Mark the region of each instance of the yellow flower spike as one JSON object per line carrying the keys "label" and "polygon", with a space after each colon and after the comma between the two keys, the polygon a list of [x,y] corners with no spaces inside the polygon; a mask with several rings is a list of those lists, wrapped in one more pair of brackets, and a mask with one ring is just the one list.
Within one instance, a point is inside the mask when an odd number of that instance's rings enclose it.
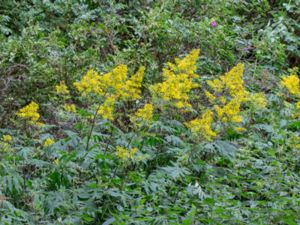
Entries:
{"label": "yellow flower spike", "polygon": [[[240,102],[246,101],[247,94],[248,94],[244,87],[244,83],[242,77],[243,77],[244,69],[244,65],[240,63],[239,63],[228,72],[223,75],[218,79],[207,81],[207,83],[210,87],[215,93],[215,94],[219,93],[219,94],[225,91],[227,91],[229,95],[233,98],[239,99]],[[218,98],[220,99],[221,103],[225,104],[226,103],[226,99],[222,94],[222,96]]]}
{"label": "yellow flower spike", "polygon": [[13,141],[13,137],[10,135],[3,135],[2,138],[3,141],[9,143]]}
{"label": "yellow flower spike", "polygon": [[33,102],[31,102],[31,103],[20,109],[16,114],[18,117],[29,120],[31,123],[36,124],[39,118],[40,118],[40,114],[37,112],[39,108],[39,105],[37,103]]}
{"label": "yellow flower spike", "polygon": [[138,110],[135,114],[133,120],[138,119],[140,119],[144,121],[148,121],[148,122],[152,120],[153,114],[153,105],[151,104],[145,104],[143,108],[139,109]]}
{"label": "yellow flower spike", "polygon": [[109,96],[111,97],[107,97],[104,103],[102,104],[97,112],[97,114],[102,116],[105,119],[110,120],[114,120],[113,113],[115,105],[116,100],[115,96]]}
{"label": "yellow flower spike", "polygon": [[142,83],[144,76],[145,67],[140,67],[138,71],[133,76],[126,80],[125,84],[122,86],[122,90],[120,90],[120,95],[122,99],[125,99],[136,100],[140,98]]}
{"label": "yellow flower spike", "polygon": [[48,138],[44,141],[43,146],[44,148],[45,146],[45,148],[50,146],[54,144],[55,143],[54,139],[50,138]]}
{"label": "yellow flower spike", "polygon": [[122,89],[127,78],[128,69],[126,65],[121,64],[121,65],[116,66],[112,71],[101,76],[99,84],[104,91],[105,92],[113,91],[116,95],[120,95],[122,91]]}
{"label": "yellow flower spike", "polygon": [[216,132],[211,129],[211,127],[213,120],[213,112],[209,110],[203,114],[201,118],[198,118],[193,120],[186,123],[185,124],[190,130],[191,128],[192,133],[201,135],[203,137],[207,140],[210,140],[216,136]]}
{"label": "yellow flower spike", "polygon": [[61,81],[60,84],[55,86],[56,89],[56,93],[59,94],[64,95],[68,95],[70,93],[67,86],[66,86],[64,81]]}
{"label": "yellow flower spike", "polygon": [[196,68],[196,61],[198,57],[200,51],[196,49],[190,52],[187,56],[182,59],[175,59],[175,64],[167,63],[168,67],[163,69],[163,82],[155,84],[150,87],[151,92],[154,99],[159,98],[169,102],[178,108],[190,107],[189,100],[189,94],[192,89],[199,87],[198,83],[194,83],[193,79],[199,76],[195,74]]}
{"label": "yellow flower spike", "polygon": [[194,49],[185,57],[181,60],[177,59],[175,59],[175,61],[177,65],[178,70],[185,73],[189,74],[192,77],[196,77],[197,75],[193,73],[196,71],[197,67],[196,66],[196,60],[198,59],[200,52],[200,50],[198,49]]}
{"label": "yellow flower spike", "polygon": [[226,104],[222,107],[215,105],[214,108],[217,114],[218,118],[219,119],[223,122],[231,122],[238,123],[242,122],[242,118],[243,119],[240,115],[240,105],[241,103],[239,99],[232,99]]}
{"label": "yellow flower spike", "polygon": [[236,123],[241,123],[243,120],[242,116],[239,115],[235,115],[231,117],[230,120],[231,122]]}
{"label": "yellow flower spike", "polygon": [[[246,90],[244,87],[243,75],[244,71],[244,64],[239,63],[228,72],[216,79],[207,82],[208,86],[212,89],[214,93],[206,93],[206,96],[211,99],[216,98],[214,102],[219,102],[221,105],[215,105],[214,108],[219,120],[224,123],[232,122],[235,123],[240,123],[243,119],[240,114],[240,107],[242,103],[250,100],[249,98],[250,94]],[[256,100],[256,104],[262,107],[266,106],[266,101],[263,94],[259,92],[259,94],[251,96]]]}
{"label": "yellow flower spike", "polygon": [[101,95],[105,94],[101,87],[101,77],[98,73],[98,72],[92,69],[89,69],[86,74],[82,77],[80,81],[74,83],[75,88],[80,92],[81,92],[83,96],[87,96],[86,95],[91,93]]}
{"label": "yellow flower spike", "polygon": [[220,78],[221,80],[225,85],[229,91],[229,94],[233,97],[237,97],[237,96],[243,101],[247,94],[244,88],[244,83],[242,77],[243,77],[244,69],[244,65],[240,63],[234,67],[227,73]]}
{"label": "yellow flower spike", "polygon": [[300,109],[300,101],[296,103],[296,108],[299,109]]}

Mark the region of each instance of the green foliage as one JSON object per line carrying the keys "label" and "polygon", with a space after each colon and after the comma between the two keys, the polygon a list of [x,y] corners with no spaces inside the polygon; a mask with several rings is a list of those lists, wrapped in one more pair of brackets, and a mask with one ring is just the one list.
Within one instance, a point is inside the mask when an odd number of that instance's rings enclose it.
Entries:
{"label": "green foliage", "polygon": [[[209,0],[110,1],[76,0],[41,1],[35,0],[2,0],[0,9],[0,224],[58,224],[62,225],[85,224],[123,225],[132,224],[140,225],[153,224],[165,225],[238,224],[262,224],[295,225],[300,223],[300,152],[300,129],[299,110],[294,106],[297,99],[285,93],[279,85],[280,78],[290,67],[299,65],[299,1]],[[136,129],[130,125],[129,114],[137,109],[142,103],[150,101],[148,86],[161,81],[161,70],[165,63],[185,54],[193,48],[200,48],[202,53],[197,63],[202,85],[241,62],[246,66],[244,81],[248,91],[265,92],[268,102],[267,108],[261,110],[247,104],[242,105],[244,131],[239,131],[232,127],[215,126],[222,134],[212,141],[196,140],[183,123],[183,117],[179,110],[167,111],[162,106],[150,126],[144,125]],[[143,99],[132,102],[118,102],[117,113],[124,116],[112,121],[92,118],[94,109],[90,107],[89,101],[82,100],[72,85],[90,68],[104,72],[121,63],[127,64],[132,75],[141,64],[146,67],[143,89]],[[41,128],[32,127],[15,119],[15,111],[33,100],[40,103],[43,121],[47,124]],[[63,101],[54,93],[55,87],[63,79],[71,92],[68,102],[79,106],[76,113],[67,112],[60,107]],[[127,160],[121,159],[116,155],[116,146],[138,149],[136,156]],[[204,93],[195,92],[193,102],[201,111],[209,102],[197,103]],[[54,144],[44,145],[47,139],[54,139]],[[195,110],[187,113],[186,117],[192,118]],[[4,140],[4,135],[10,135],[12,140]],[[218,22],[216,27],[210,26],[212,21]]]}

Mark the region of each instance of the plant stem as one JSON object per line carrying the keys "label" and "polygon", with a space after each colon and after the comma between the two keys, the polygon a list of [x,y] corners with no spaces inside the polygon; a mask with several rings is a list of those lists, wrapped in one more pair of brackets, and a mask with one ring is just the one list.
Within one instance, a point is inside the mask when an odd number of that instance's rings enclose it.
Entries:
{"label": "plant stem", "polygon": [[80,159],[84,159],[87,155],[89,152],[90,138],[91,140],[93,130],[94,130],[95,125],[97,116],[97,113],[101,105],[99,103],[99,105],[96,110],[94,114],[91,127],[88,137],[86,147],[86,152],[82,158]]}

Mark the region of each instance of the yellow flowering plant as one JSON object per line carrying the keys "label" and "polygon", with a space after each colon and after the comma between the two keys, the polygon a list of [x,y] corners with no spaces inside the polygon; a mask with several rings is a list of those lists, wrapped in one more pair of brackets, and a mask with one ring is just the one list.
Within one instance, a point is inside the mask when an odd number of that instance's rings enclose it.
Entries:
{"label": "yellow flowering plant", "polygon": [[119,146],[116,147],[116,153],[115,151],[116,156],[122,160],[126,161],[127,160],[132,159],[134,158],[136,153],[139,150],[136,148],[126,149],[126,148]]}
{"label": "yellow flowering plant", "polygon": [[253,110],[264,109],[267,107],[268,103],[266,97],[264,93],[260,92],[261,93],[249,93],[247,100],[251,105],[253,109]]}
{"label": "yellow flowering plant", "polygon": [[212,125],[214,113],[212,111],[208,110],[200,117],[202,118],[197,118],[185,123],[186,126],[190,129],[192,133],[203,137],[204,139],[209,140],[210,140],[216,136],[218,134],[214,131],[213,131],[211,127]]}
{"label": "yellow flowering plant", "polygon": [[126,65],[121,64],[114,68],[111,72],[101,75],[94,70],[90,70],[84,75],[80,81],[74,83],[75,88],[84,96],[91,94],[98,97],[98,99],[96,102],[94,97],[94,104],[99,100],[103,102],[103,105],[98,105],[97,114],[102,116],[102,118],[110,120],[114,120],[113,112],[117,101],[132,100],[136,100],[140,98],[142,83],[144,76],[145,67],[140,67],[136,73],[130,77],[128,75],[128,69]]}
{"label": "yellow flowering plant", "polygon": [[76,113],[76,105],[74,104],[65,104],[64,107],[64,109],[68,112]]}
{"label": "yellow flowering plant", "polygon": [[43,143],[43,147],[45,147],[45,148],[50,146],[54,144],[55,142],[53,138],[47,138]]}
{"label": "yellow flowering plant", "polygon": [[66,86],[64,81],[61,81],[60,84],[59,84],[55,86],[56,92],[56,93],[60,95],[65,95],[63,96],[68,95],[70,94],[70,92],[67,86]]}
{"label": "yellow flowering plant", "polygon": [[131,119],[132,123],[139,125],[143,123],[148,123],[148,124],[152,122],[153,114],[153,105],[149,103],[147,103],[141,108],[136,111],[134,115],[132,115],[130,119]]}
{"label": "yellow flowering plant", "polygon": [[208,80],[207,84],[210,90],[205,90],[204,93],[208,101],[213,106],[214,112],[215,110],[217,120],[224,124],[230,123],[229,124],[235,123],[233,124],[241,123],[243,120],[241,113],[241,104],[247,101],[249,93],[246,90],[244,86],[243,76],[244,70],[244,64],[239,63],[228,72],[218,78],[212,80]]}
{"label": "yellow flowering plant", "polygon": [[38,121],[40,117],[40,116],[39,112],[38,114],[39,106],[36,102],[31,102],[31,103],[25,106],[19,110],[16,114],[18,117],[23,119],[31,124],[36,125],[41,125],[40,121],[39,123]]}
{"label": "yellow flowering plant", "polygon": [[192,51],[186,56],[182,59],[175,59],[175,63],[167,63],[167,67],[163,69],[163,82],[152,85],[150,88],[154,101],[158,99],[161,99],[180,109],[183,108],[188,108],[192,106],[189,102],[190,97],[189,95],[192,89],[199,87],[199,84],[195,83],[194,79],[199,77],[195,73],[197,68],[196,65],[196,61],[199,55],[200,50],[196,49]]}
{"label": "yellow flowering plant", "polygon": [[[281,82],[282,87],[284,87],[296,101],[300,99],[300,80],[297,74],[298,70],[297,66],[296,68],[291,69],[291,74],[288,76],[286,76],[282,77]],[[297,101],[295,105],[296,109],[300,109],[300,102],[298,101]]]}
{"label": "yellow flowering plant", "polygon": [[74,83],[75,88],[81,93],[82,97],[88,99],[88,102],[91,102],[94,113],[91,124],[92,123],[90,131],[88,135],[86,149],[89,150],[89,144],[93,131],[97,116],[100,115],[104,119],[111,121],[115,121],[115,110],[117,102],[128,101],[132,101],[141,98],[141,91],[145,68],[141,66],[134,75],[130,76],[128,74],[128,69],[126,65],[120,64],[114,68],[109,72],[102,75],[94,70],[90,70],[82,77],[80,81]]}
{"label": "yellow flowering plant", "polygon": [[10,135],[3,135],[2,137],[2,141],[8,143],[12,142],[13,141],[13,137]]}
{"label": "yellow flowering plant", "polygon": [[299,97],[300,97],[300,80],[296,73],[297,70],[295,70],[288,76],[284,76],[281,81],[281,85],[288,90],[289,93],[294,96]]}

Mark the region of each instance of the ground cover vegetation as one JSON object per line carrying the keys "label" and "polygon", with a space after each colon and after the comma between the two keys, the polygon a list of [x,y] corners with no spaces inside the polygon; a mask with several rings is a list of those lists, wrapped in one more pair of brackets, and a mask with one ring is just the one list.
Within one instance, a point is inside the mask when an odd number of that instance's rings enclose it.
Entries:
{"label": "ground cover vegetation", "polygon": [[51,1],[23,0],[2,0],[0,8],[0,224],[63,224],[121,224],[195,225],[202,224],[263,224],[300,225],[300,83],[298,67],[299,61],[299,1],[265,0],[256,1],[232,0],[165,0],[151,1],[61,0]]}

